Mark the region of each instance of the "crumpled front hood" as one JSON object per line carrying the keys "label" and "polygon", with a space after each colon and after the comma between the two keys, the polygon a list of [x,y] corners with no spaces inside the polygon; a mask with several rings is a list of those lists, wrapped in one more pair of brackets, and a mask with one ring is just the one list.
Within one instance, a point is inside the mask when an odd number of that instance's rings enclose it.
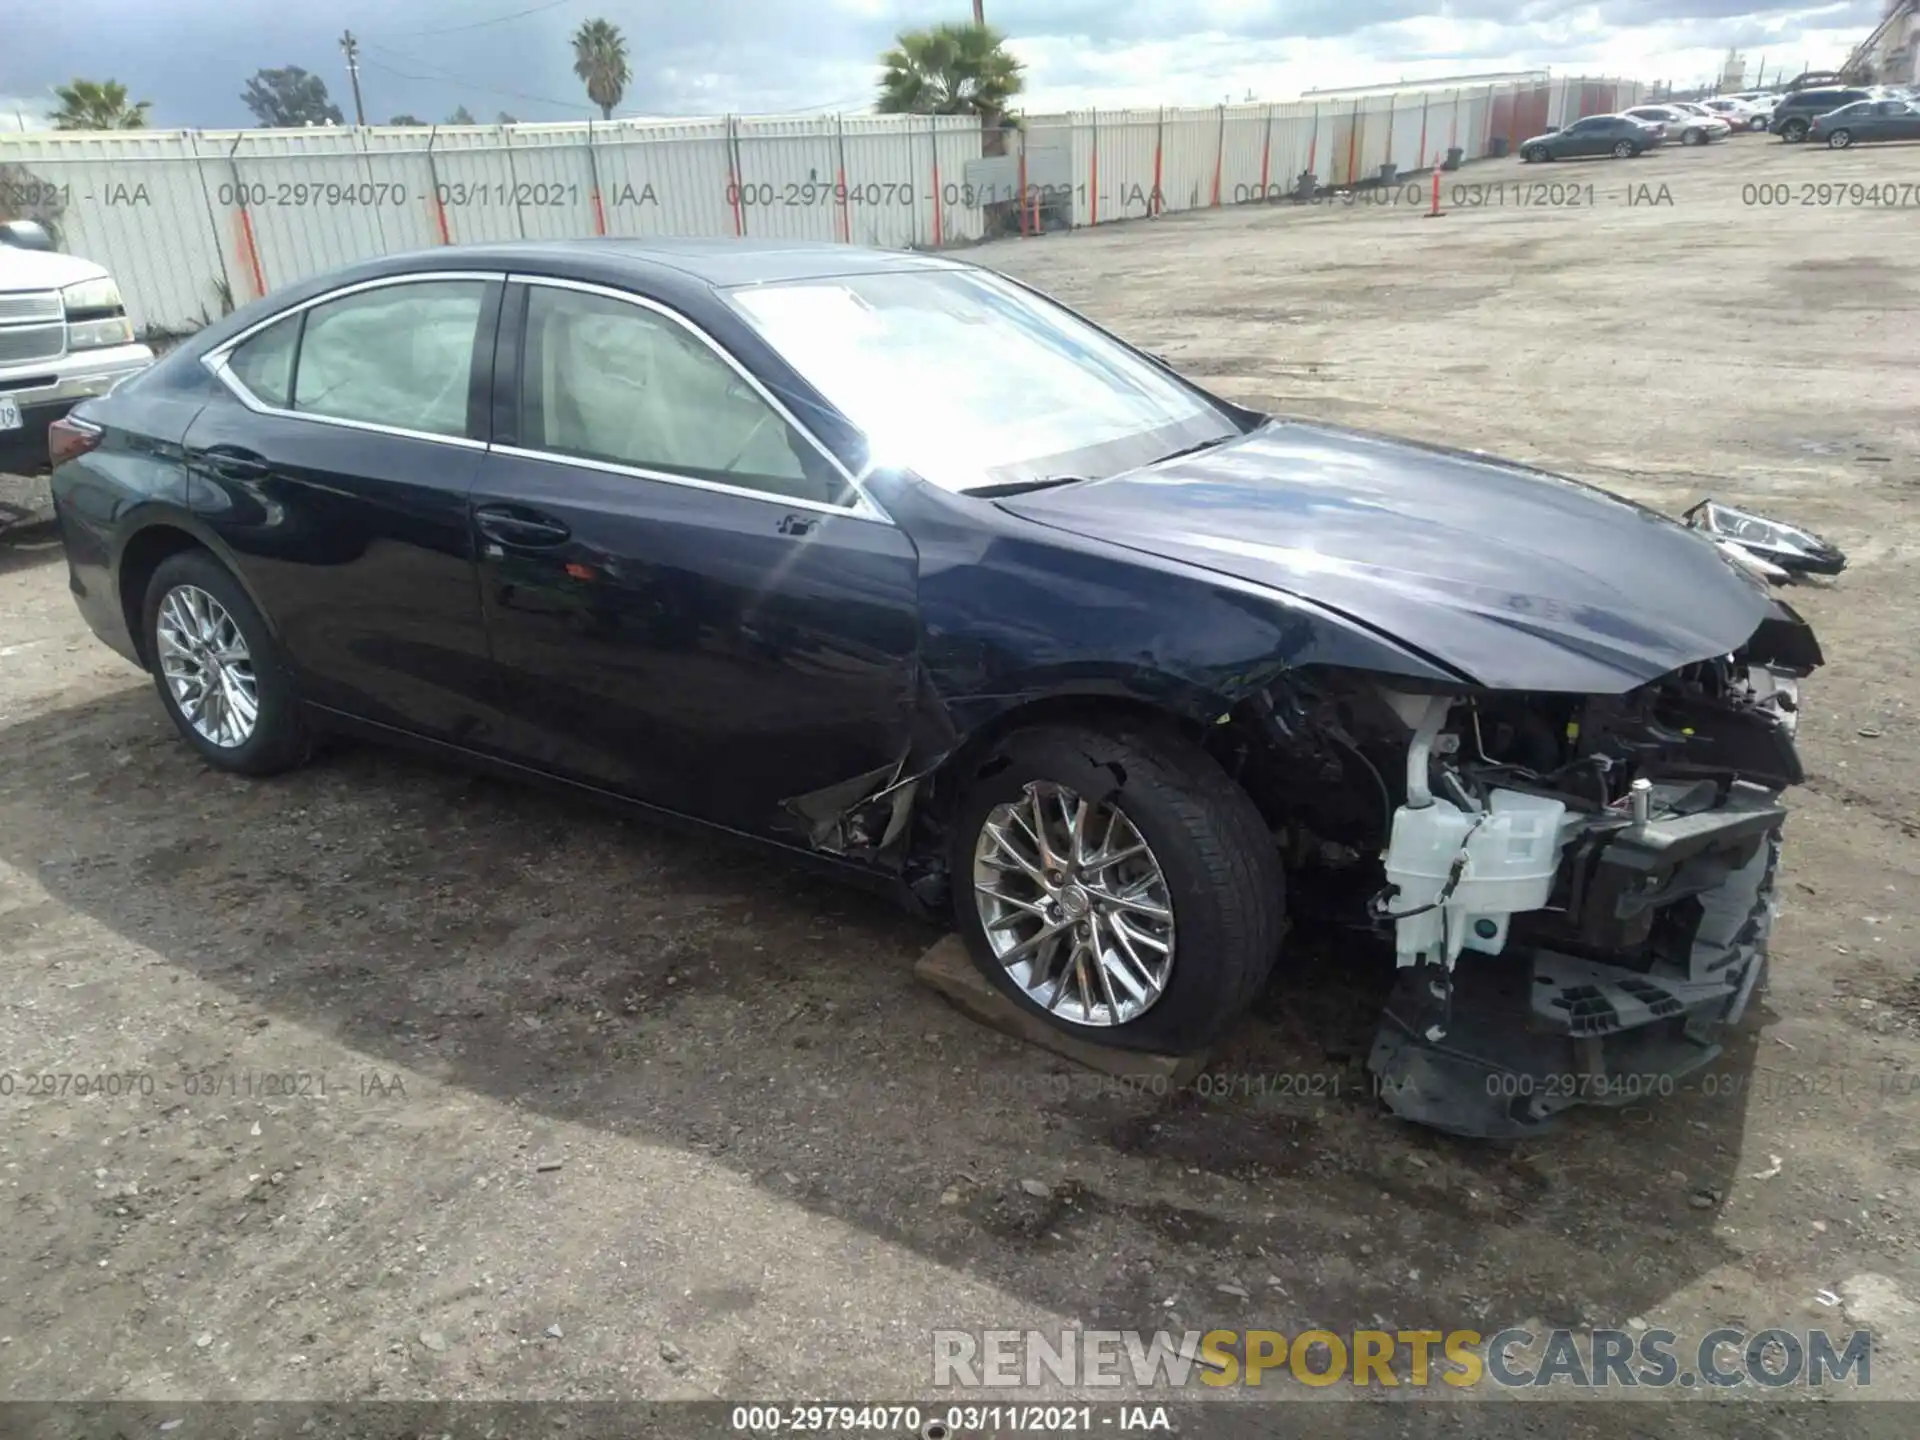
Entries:
{"label": "crumpled front hood", "polygon": [[1125,474],[1002,499],[1002,508],[1032,521],[1238,577],[1343,613],[1493,688],[1598,694],[1624,692],[1677,667],[1740,648],[1769,611],[1765,588],[1734,570],[1707,539],[1655,512],[1575,481],[1491,459],[1330,426],[1278,420],[1218,448]]}

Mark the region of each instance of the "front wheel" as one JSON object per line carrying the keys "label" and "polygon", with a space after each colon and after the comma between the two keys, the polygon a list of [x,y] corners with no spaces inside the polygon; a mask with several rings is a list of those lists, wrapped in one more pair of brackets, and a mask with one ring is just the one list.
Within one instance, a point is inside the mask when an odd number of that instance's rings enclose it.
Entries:
{"label": "front wheel", "polygon": [[1803,121],[1790,121],[1782,129],[1782,139],[1787,143],[1799,143],[1805,140],[1808,130],[1808,124]]}
{"label": "front wheel", "polygon": [[1552,160],[1552,153],[1545,146],[1532,146],[1522,151],[1523,161],[1544,163]]}
{"label": "front wheel", "polygon": [[1622,159],[1629,158],[1635,154],[1635,148],[1631,141],[1621,139],[1612,149],[1612,155],[1616,158]]}
{"label": "front wheel", "polygon": [[311,749],[289,670],[267,624],[235,577],[207,552],[192,550],[170,556],[157,568],[148,585],[143,610],[145,648],[162,702],[184,739],[214,768],[240,774],[269,775],[301,763]]}
{"label": "front wheel", "polygon": [[1827,144],[1829,148],[1837,150],[1847,148],[1852,142],[1852,137],[1850,131],[1843,129],[1832,131],[1827,138]]}
{"label": "front wheel", "polygon": [[990,982],[1018,1005],[1077,1038],[1126,1049],[1188,1054],[1217,1040],[1265,983],[1279,946],[1284,912],[1284,882],[1272,836],[1249,797],[1207,753],[1170,731],[1109,731],[1062,726],[1020,731],[1004,739],[960,800],[950,843],[956,921],[976,964]]}

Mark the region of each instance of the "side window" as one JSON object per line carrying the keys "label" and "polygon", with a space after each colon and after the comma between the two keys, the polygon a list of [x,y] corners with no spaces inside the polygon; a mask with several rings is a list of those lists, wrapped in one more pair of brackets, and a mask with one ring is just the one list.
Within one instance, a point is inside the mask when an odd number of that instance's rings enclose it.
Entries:
{"label": "side window", "polygon": [[290,407],[293,362],[303,316],[297,314],[277,322],[256,334],[231,352],[228,361],[228,372],[253,395],[266,404],[282,409]]}
{"label": "side window", "polygon": [[821,503],[849,505],[854,498],[842,475],[745,380],[687,328],[651,310],[609,297],[537,284],[528,291],[518,434],[521,447],[695,478]]}
{"label": "side window", "polygon": [[466,435],[474,348],[487,282],[479,280],[429,280],[377,287],[313,307],[307,313],[294,376],[295,411],[448,436]]}

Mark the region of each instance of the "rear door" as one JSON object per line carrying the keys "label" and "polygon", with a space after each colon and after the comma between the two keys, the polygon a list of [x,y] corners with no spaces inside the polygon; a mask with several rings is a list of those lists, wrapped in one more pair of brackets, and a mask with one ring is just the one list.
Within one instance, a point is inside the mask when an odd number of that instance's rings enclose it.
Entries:
{"label": "rear door", "polygon": [[503,275],[452,272],[393,277],[333,292],[244,335],[208,358],[227,388],[198,415],[186,435],[190,506],[225,543],[293,661],[304,698],[340,712],[437,738],[485,746],[496,734],[489,702],[492,674],[478,600],[467,496],[487,445],[486,395]]}
{"label": "rear door", "polygon": [[905,754],[918,674],[917,556],[912,544],[750,374],[682,315],[643,296],[530,276],[508,290],[494,443],[471,495],[486,623],[517,752],[538,766],[730,827],[797,840],[802,825],[788,800],[896,766]]}

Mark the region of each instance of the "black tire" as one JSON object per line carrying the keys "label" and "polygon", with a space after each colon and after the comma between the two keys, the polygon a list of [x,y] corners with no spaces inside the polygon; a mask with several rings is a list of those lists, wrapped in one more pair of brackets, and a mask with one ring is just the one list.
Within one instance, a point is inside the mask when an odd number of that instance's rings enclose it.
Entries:
{"label": "black tire", "polygon": [[1809,127],[1808,121],[1795,119],[1787,121],[1784,125],[1782,131],[1782,139],[1787,143],[1799,143],[1805,140]]}
{"label": "black tire", "polygon": [[[233,773],[264,777],[300,765],[311,753],[311,735],[301,716],[290,671],[271,631],[241,585],[223,565],[204,550],[188,550],[163,560],[149,582],[142,609],[144,647],[161,701],[183,738],[214,768]],[[181,709],[162,670],[158,634],[159,612],[167,594],[182,585],[191,585],[211,596],[225,609],[244,638],[257,687],[258,713],[251,735],[239,745],[223,746],[200,734]]]}
{"label": "black tire", "polygon": [[1527,162],[1550,163],[1553,159],[1552,153],[1546,146],[1532,146],[1522,151],[1522,159]]}
{"label": "black tire", "polygon": [[1612,149],[1612,155],[1617,159],[1629,158],[1638,152],[1632,141],[1623,139],[1617,142]]}
{"label": "black tire", "polygon": [[[1272,836],[1251,800],[1210,755],[1174,732],[1135,727],[1108,731],[1076,726],[1050,726],[1014,732],[1001,741],[957,806],[949,854],[957,926],[983,976],[1016,1004],[1077,1039],[1124,1049],[1186,1054],[1206,1047],[1221,1036],[1258,993],[1272,970],[1285,925],[1284,877]],[[1109,798],[1145,840],[1165,877],[1176,927],[1172,966],[1158,999],[1137,1017],[1120,1025],[1082,1025],[1050,1013],[1022,990],[988,944],[973,885],[974,849],[993,807],[1017,799],[1032,781],[1052,781],[1090,799]]]}
{"label": "black tire", "polygon": [[1707,138],[1706,133],[1698,128],[1692,128],[1683,132],[1682,141],[1683,145],[1694,146],[1704,144]]}
{"label": "black tire", "polygon": [[1837,129],[1829,134],[1826,143],[1830,149],[1845,149],[1852,143],[1852,137],[1850,131],[1846,129]]}

